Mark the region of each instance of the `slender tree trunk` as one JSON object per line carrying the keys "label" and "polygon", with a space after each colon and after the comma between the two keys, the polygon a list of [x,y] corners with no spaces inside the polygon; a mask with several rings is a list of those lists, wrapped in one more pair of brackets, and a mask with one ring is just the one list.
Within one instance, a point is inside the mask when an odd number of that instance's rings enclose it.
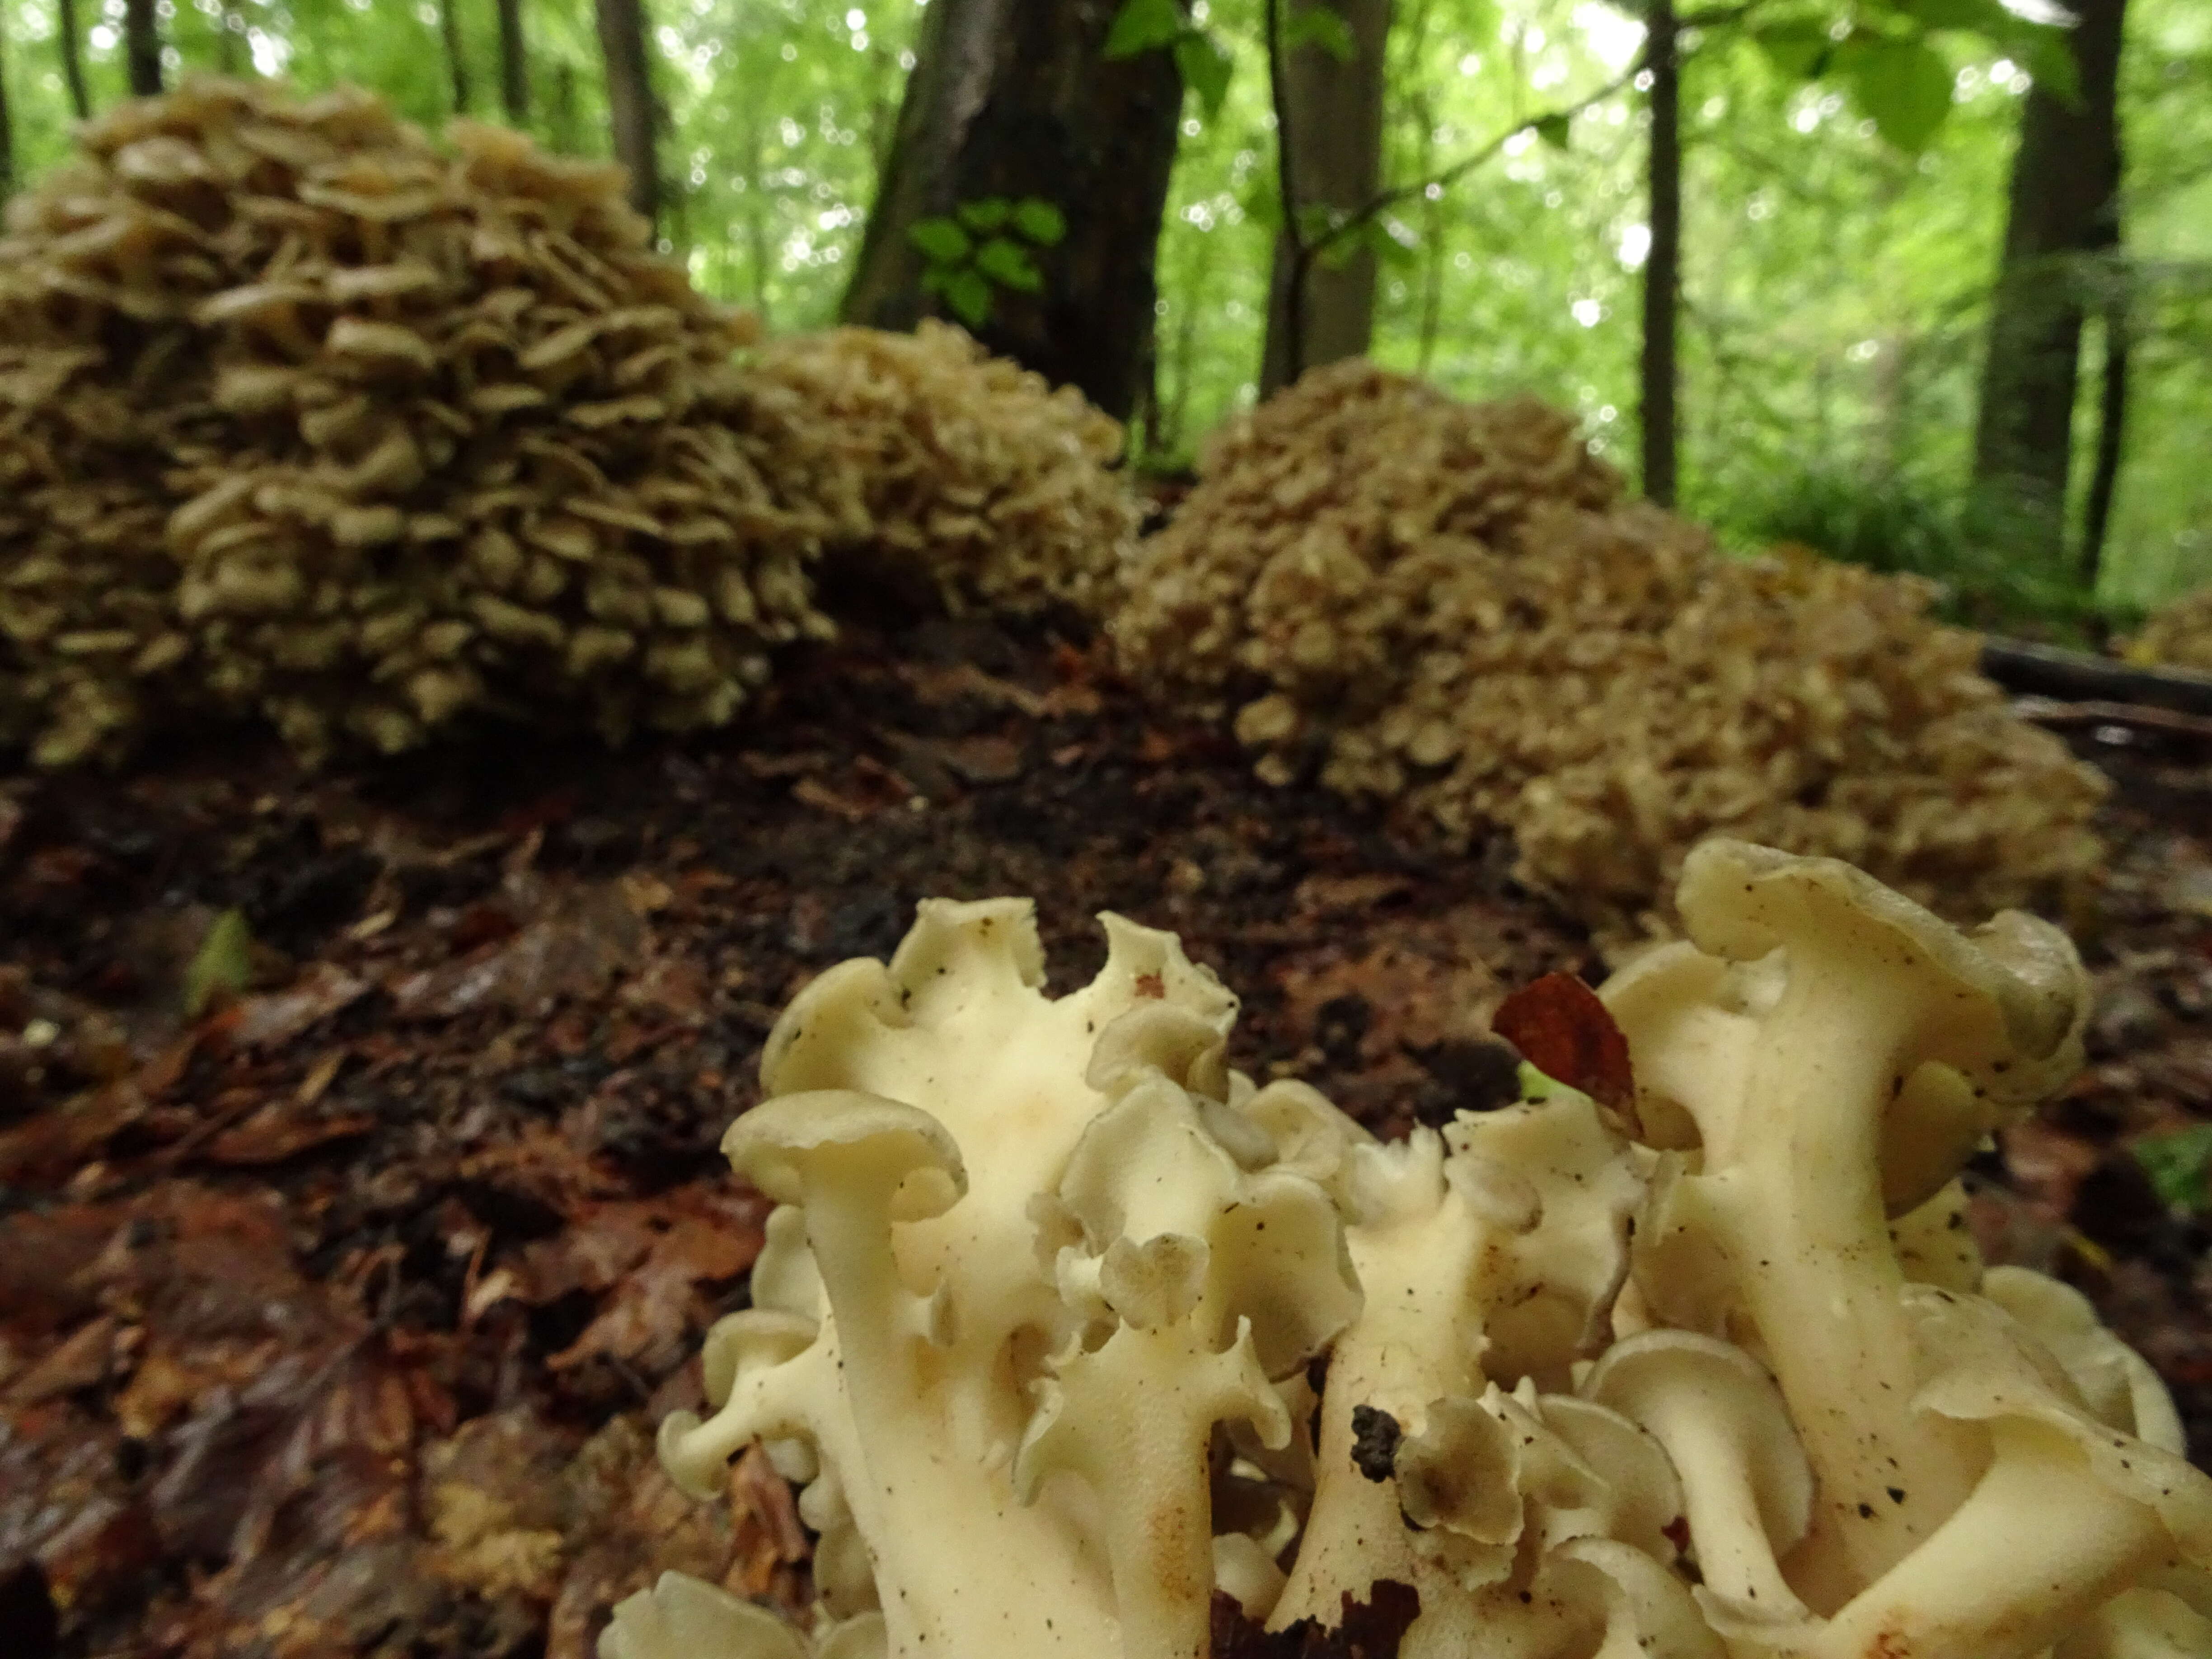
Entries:
{"label": "slender tree trunk", "polygon": [[747,128],[747,175],[743,211],[754,310],[763,330],[772,326],[767,286],[772,251],[769,223],[769,202],[765,185],[765,117],[758,103],[750,105]]}
{"label": "slender tree trunk", "polygon": [[1681,163],[1676,18],[1671,0],[1649,0],[1646,64],[1650,74],[1648,190],[1650,240],[1644,273],[1640,398],[1643,485],[1646,498],[1663,507],[1674,505],[1677,481],[1677,318],[1680,285]]}
{"label": "slender tree trunk", "polygon": [[76,0],[58,0],[58,39],[73,114],[80,121],[90,118],[91,108],[82,64],[82,35]]}
{"label": "slender tree trunk", "polygon": [[244,20],[234,5],[224,4],[212,22],[216,34],[216,46],[217,67],[222,75],[234,76],[242,73],[244,67],[242,51],[245,37]]}
{"label": "slender tree trunk", "polygon": [[2122,456],[2131,331],[2127,296],[2124,289],[2109,299],[2104,316],[2105,354],[2097,448],[2086,505],[2079,572],[2081,583],[2093,592],[2097,585]]}
{"label": "slender tree trunk", "polygon": [[659,224],[660,193],[657,160],[655,104],[651,81],[644,0],[595,0],[596,27],[605,61],[615,157],[630,171],[629,202],[638,212]]}
{"label": "slender tree trunk", "polygon": [[[1291,187],[1283,193],[1291,210],[1303,216],[1321,207],[1350,212],[1365,205],[1379,191],[1387,44],[1392,10],[1391,0],[1305,0],[1309,7],[1334,12],[1350,34],[1355,52],[1347,62],[1310,39],[1284,51],[1279,70],[1284,79],[1278,104]],[[1310,259],[1300,257],[1299,239],[1279,232],[1276,240],[1261,380],[1261,396],[1295,381],[1307,368],[1365,353],[1371,343],[1376,274],[1375,253],[1364,246]]]}
{"label": "slender tree trunk", "polygon": [[502,109],[508,124],[520,128],[526,123],[529,112],[528,61],[520,0],[497,0]]}
{"label": "slender tree trunk", "polygon": [[979,337],[994,351],[1014,357],[1056,383],[1077,386],[1104,411],[1125,420],[1138,404],[1154,320],[1154,256],[1176,141],[1182,84],[1170,54],[1160,50],[1109,61],[1102,50],[1117,5],[1111,0],[933,0],[926,11],[890,151],[842,313],[846,321],[891,329],[910,328],[926,310],[925,261],[908,234],[917,222],[981,198],[1042,198],[1057,204],[1066,221],[1063,240],[1036,256],[1043,285],[1033,295],[1000,288]]}
{"label": "slender tree trunk", "polygon": [[457,115],[465,115],[471,106],[470,80],[456,0],[437,0],[436,10],[441,35],[450,77],[452,112]]}
{"label": "slender tree trunk", "polygon": [[7,99],[7,71],[8,56],[7,19],[4,9],[0,9],[0,199],[4,199],[15,188],[15,172],[12,113]]}
{"label": "slender tree trunk", "polygon": [[162,91],[162,49],[156,14],[156,0],[125,0],[124,24],[129,88],[134,97],[158,96]]}
{"label": "slender tree trunk", "polygon": [[[2116,95],[2125,0],[2077,0],[2072,43],[2079,70],[2080,102],[2072,107],[2040,82],[2026,98],[2010,185],[2007,234],[1990,312],[1976,428],[1974,483],[2024,508],[2021,532],[2047,559],[2063,556],[2081,337],[2085,310],[2081,257],[2111,251],[2120,243],[2118,192],[2122,161]],[[2107,386],[2112,443],[2118,444],[2118,420]]]}

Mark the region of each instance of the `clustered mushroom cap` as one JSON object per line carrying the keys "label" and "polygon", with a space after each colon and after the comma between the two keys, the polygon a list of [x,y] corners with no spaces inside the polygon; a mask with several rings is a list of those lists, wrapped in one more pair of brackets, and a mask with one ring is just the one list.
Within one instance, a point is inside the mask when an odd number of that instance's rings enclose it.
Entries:
{"label": "clustered mushroom cap", "polygon": [[1319,370],[1225,429],[1169,527],[1141,545],[1112,630],[1130,667],[1203,707],[1229,710],[1263,778],[1284,782],[1309,770],[1345,793],[1401,799],[1462,845],[1503,828],[1517,838],[1522,876],[1617,939],[1654,924],[1689,845],[1711,832],[1849,860],[1917,898],[1980,914],[2085,878],[2102,860],[2088,821],[2105,785],[2053,738],[2011,718],[1977,668],[1977,642],[1927,620],[1929,586],[1784,551],[1753,562],[1724,558],[1695,526],[1622,495],[1619,476],[1589,454],[1565,416],[1530,400],[1462,404],[1419,382],[1353,361]]}
{"label": "clustered mushroom cap", "polygon": [[1070,386],[1054,390],[1042,376],[988,353],[958,327],[927,319],[911,336],[850,326],[773,341],[757,355],[750,389],[758,405],[783,411],[796,442],[774,453],[778,477],[804,478],[804,495],[830,522],[828,550],[872,556],[880,566],[920,575],[952,614],[979,608],[1021,615],[1057,605],[1094,615],[1110,606],[1120,566],[1133,545],[1139,514],[1135,499],[1112,466],[1122,455],[1124,431]]}
{"label": "clustered mushroom cap", "polygon": [[830,633],[811,571],[823,550],[871,550],[956,605],[1103,606],[1137,509],[1117,473],[1118,425],[941,325],[911,338],[855,329],[777,343],[749,366],[753,319],[703,299],[626,204],[618,168],[550,155],[507,129],[456,120],[441,149],[371,94],[347,88],[304,100],[274,85],[196,78],[166,97],[125,103],[79,131],[79,158],[11,203],[0,248],[0,742],[29,742],[49,765],[118,752],[155,715],[213,708],[261,714],[310,760],[343,745],[396,751],[476,714],[592,725],[607,736],[723,724],[767,678],[776,646]]}
{"label": "clustered mushroom cap", "polygon": [[764,1050],[768,1102],[736,1121],[726,1149],[776,1203],[748,1309],[714,1327],[703,1360],[711,1415],[669,1418],[661,1454],[681,1485],[703,1498],[727,1490],[729,1459],[760,1439],[819,1534],[811,1632],[672,1575],[621,1605],[601,1646],[606,1659],[1205,1658],[1218,1595],[1273,1632],[1331,1630],[1388,1596],[1407,1615],[1401,1659],[2170,1659],[2212,1651],[2212,1479],[2186,1464],[2171,1400],[2076,1292],[2019,1267],[1984,1271],[1962,1225],[1965,1135],[2024,1112],[2077,1065],[2087,981],[2057,930],[2014,915],[1966,933],[1838,861],[1713,840],[1690,854],[1677,897],[1687,938],[1649,953],[1601,990],[1631,1048],[1637,1098],[1621,1113],[1531,1073],[1522,1101],[1383,1145],[1295,1081],[1260,1087],[1223,1060],[1236,1000],[1170,936],[1109,916],[1108,963],[1090,987],[1050,1000],[1034,918],[1024,902],[927,902],[893,959],[833,968],[793,1000]]}
{"label": "clustered mushroom cap", "polygon": [[2124,643],[2124,652],[2128,659],[2149,665],[2161,665],[2212,674],[2212,585],[2181,595],[2152,614],[2138,634]]}

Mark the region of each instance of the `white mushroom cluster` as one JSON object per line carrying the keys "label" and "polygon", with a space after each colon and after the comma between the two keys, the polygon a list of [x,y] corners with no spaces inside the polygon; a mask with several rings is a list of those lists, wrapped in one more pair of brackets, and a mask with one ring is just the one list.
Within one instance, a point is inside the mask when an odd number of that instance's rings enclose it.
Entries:
{"label": "white mushroom cluster", "polygon": [[1237,1000],[1170,936],[1108,915],[1109,959],[1091,985],[1054,1000],[1026,901],[928,902],[893,958],[834,968],[793,1001],[766,1045],[764,1103],[738,1119],[724,1143],[735,1167],[775,1200],[748,1310],[717,1324],[704,1352],[709,1413],[664,1423],[661,1457],[702,1498],[728,1492],[732,1458],[761,1442],[819,1537],[810,1628],[675,1573],[617,1608],[602,1659],[1206,1659],[1225,1615],[1249,1620],[1237,1651],[1296,1653],[1316,1632],[1363,1631],[1344,1650],[1413,1659],[2176,1659],[2212,1652],[2212,1480],[2185,1461],[2176,1416],[2155,1376],[2066,1287],[2021,1269],[1983,1267],[1964,1225],[1958,1169],[1990,1132],[2060,1084],[2077,1062],[2087,985],[2064,936],[2018,913],[1967,934],[1839,862],[1715,840],[1690,854],[1678,900],[1689,938],[1648,954],[1603,988],[1637,1073],[1632,1107],[1620,1114],[1524,1067],[1524,1099],[1385,1145],[1295,1080],[1258,1086],[1223,1059]]}

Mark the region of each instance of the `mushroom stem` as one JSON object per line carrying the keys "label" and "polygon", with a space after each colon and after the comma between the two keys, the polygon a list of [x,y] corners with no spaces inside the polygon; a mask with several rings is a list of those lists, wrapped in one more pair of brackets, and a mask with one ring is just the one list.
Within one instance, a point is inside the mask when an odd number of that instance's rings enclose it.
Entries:
{"label": "mushroom stem", "polygon": [[1902,1087],[1896,1057],[1926,1012],[1917,985],[1896,982],[1858,951],[1806,952],[1792,963],[1783,998],[1765,1017],[1744,1096],[1763,1105],[1737,1117],[1732,1146],[1708,1146],[1708,1167],[1720,1166],[1744,1297],[1819,1482],[1814,1531],[1838,1543],[1858,1584],[1878,1578],[1964,1499],[1972,1480],[1951,1434],[1905,1408],[1916,1387],[1911,1331],[1899,1298],[1904,1277],[1889,1248],[1877,1152],[1883,1105]]}
{"label": "mushroom stem", "polygon": [[1862,1659],[1869,1655],[1972,1656],[1972,1659],[2027,1659],[2043,1651],[2172,1549],[2172,1540],[2154,1510],[2089,1476],[2081,1455],[2064,1433],[2031,1419],[2005,1419],[1990,1424],[1996,1459],[1967,1499],[1916,1551],[1840,1610],[1807,1646],[1804,1659]]}

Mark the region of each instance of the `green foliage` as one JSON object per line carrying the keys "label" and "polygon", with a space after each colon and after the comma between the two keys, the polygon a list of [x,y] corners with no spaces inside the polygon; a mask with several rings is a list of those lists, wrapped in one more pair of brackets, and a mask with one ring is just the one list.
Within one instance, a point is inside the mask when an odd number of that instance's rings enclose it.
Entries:
{"label": "green foliage", "polygon": [[1340,63],[1349,64],[1358,58],[1358,46],[1348,23],[1340,13],[1316,0],[1310,3],[1290,7],[1281,21],[1281,41],[1285,52],[1308,45],[1319,49]]}
{"label": "green foliage", "polygon": [[2161,1200],[2170,1207],[2193,1215],[2212,1211],[2212,1123],[2200,1123],[2171,1133],[2145,1137],[2132,1148]]}
{"label": "green foliage", "polygon": [[1224,43],[1212,32],[1188,19],[1175,0],[1126,0],[1110,24],[1103,54],[1109,59],[1126,59],[1150,51],[1165,49],[1170,52],[1186,88],[1195,94],[1207,120],[1218,117],[1227,98],[1235,58]]}
{"label": "green foliage", "polygon": [[953,314],[972,330],[988,321],[1000,289],[1036,293],[1042,287],[1042,276],[1034,259],[1034,252],[1057,246],[1066,232],[1065,216],[1054,204],[1036,197],[1014,200],[994,197],[959,204],[952,215],[924,218],[909,228],[908,239],[927,262],[921,280],[924,290],[939,295]]}

